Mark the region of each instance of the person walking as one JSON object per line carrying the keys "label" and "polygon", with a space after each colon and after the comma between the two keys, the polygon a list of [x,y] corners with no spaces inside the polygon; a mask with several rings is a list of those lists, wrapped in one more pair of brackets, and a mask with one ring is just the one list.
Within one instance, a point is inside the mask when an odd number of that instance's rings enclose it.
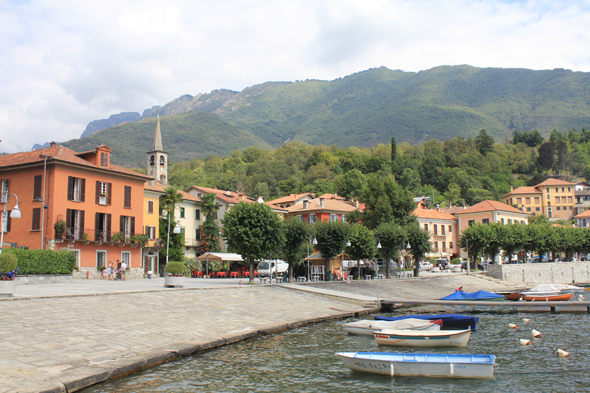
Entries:
{"label": "person walking", "polygon": [[124,281],[126,281],[126,272],[127,264],[123,261],[121,264],[121,275]]}
{"label": "person walking", "polygon": [[112,261],[109,261],[108,269],[108,280],[112,280],[113,279],[114,271]]}

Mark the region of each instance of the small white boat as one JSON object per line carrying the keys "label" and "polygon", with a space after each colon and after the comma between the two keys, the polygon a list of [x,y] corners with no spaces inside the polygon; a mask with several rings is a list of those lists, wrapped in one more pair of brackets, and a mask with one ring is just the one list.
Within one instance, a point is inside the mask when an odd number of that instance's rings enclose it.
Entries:
{"label": "small white boat", "polygon": [[343,324],[342,326],[347,333],[352,334],[373,336],[374,332],[386,329],[401,330],[440,330],[442,323],[441,319],[434,321],[418,319],[405,319],[403,320],[393,321],[371,320],[362,320]]}
{"label": "small white boat", "polygon": [[383,330],[373,333],[377,343],[381,345],[406,346],[429,347],[465,347],[469,341],[471,330],[468,329],[464,330],[415,331],[409,330]]}
{"label": "small white boat", "polygon": [[493,378],[495,359],[494,355],[466,355],[444,354],[423,354],[364,352],[343,352],[336,353],[347,367],[354,371],[368,372],[393,376],[413,376],[459,378]]}

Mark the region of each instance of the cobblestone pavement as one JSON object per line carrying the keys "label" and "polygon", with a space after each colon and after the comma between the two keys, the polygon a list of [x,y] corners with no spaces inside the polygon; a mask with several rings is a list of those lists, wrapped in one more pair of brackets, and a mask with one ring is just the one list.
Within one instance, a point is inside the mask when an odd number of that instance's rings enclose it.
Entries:
{"label": "cobblestone pavement", "polygon": [[94,383],[103,381],[113,375],[120,375],[182,355],[217,345],[234,342],[260,332],[269,333],[300,325],[301,321],[331,318],[366,311],[361,306],[273,285],[243,285],[213,289],[183,290],[45,298],[26,298],[9,301],[0,301],[0,392],[74,391]]}

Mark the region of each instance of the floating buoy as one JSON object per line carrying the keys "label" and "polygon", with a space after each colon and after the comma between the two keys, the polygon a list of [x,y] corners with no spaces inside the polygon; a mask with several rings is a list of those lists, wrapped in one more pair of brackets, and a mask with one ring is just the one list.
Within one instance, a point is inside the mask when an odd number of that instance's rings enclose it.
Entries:
{"label": "floating buoy", "polygon": [[570,354],[567,352],[563,350],[559,349],[555,349],[554,352],[556,355],[556,356],[564,358],[566,357],[570,357]]}
{"label": "floating buoy", "polygon": [[541,338],[542,335],[541,332],[538,331],[534,329],[531,329],[531,336],[535,338]]}
{"label": "floating buoy", "polygon": [[513,323],[509,323],[509,327],[512,328],[514,328],[516,331],[518,328],[518,326],[517,325]]}
{"label": "floating buoy", "polygon": [[521,320],[526,323],[530,322],[530,319],[524,318]]}
{"label": "floating buoy", "polygon": [[532,345],[532,344],[531,340],[525,339],[520,339],[519,341],[521,345]]}

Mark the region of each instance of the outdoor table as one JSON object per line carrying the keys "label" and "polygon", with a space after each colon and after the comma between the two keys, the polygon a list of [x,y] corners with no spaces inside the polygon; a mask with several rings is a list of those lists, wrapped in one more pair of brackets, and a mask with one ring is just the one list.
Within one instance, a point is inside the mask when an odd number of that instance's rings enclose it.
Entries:
{"label": "outdoor table", "polygon": [[306,277],[302,276],[299,276],[297,279],[298,282],[304,282],[306,281]]}
{"label": "outdoor table", "polygon": [[227,276],[227,272],[218,272],[217,275],[218,278],[225,278]]}
{"label": "outdoor table", "polygon": [[237,278],[239,274],[239,272],[230,272],[230,276],[233,278]]}
{"label": "outdoor table", "polygon": [[196,271],[195,274],[196,277],[198,278],[202,277],[203,273],[204,272],[198,271]]}
{"label": "outdoor table", "polygon": [[250,274],[250,272],[248,271],[243,271],[242,274],[243,277],[248,278]]}
{"label": "outdoor table", "polygon": [[364,275],[364,279],[367,280],[369,280],[373,277],[370,275]]}

